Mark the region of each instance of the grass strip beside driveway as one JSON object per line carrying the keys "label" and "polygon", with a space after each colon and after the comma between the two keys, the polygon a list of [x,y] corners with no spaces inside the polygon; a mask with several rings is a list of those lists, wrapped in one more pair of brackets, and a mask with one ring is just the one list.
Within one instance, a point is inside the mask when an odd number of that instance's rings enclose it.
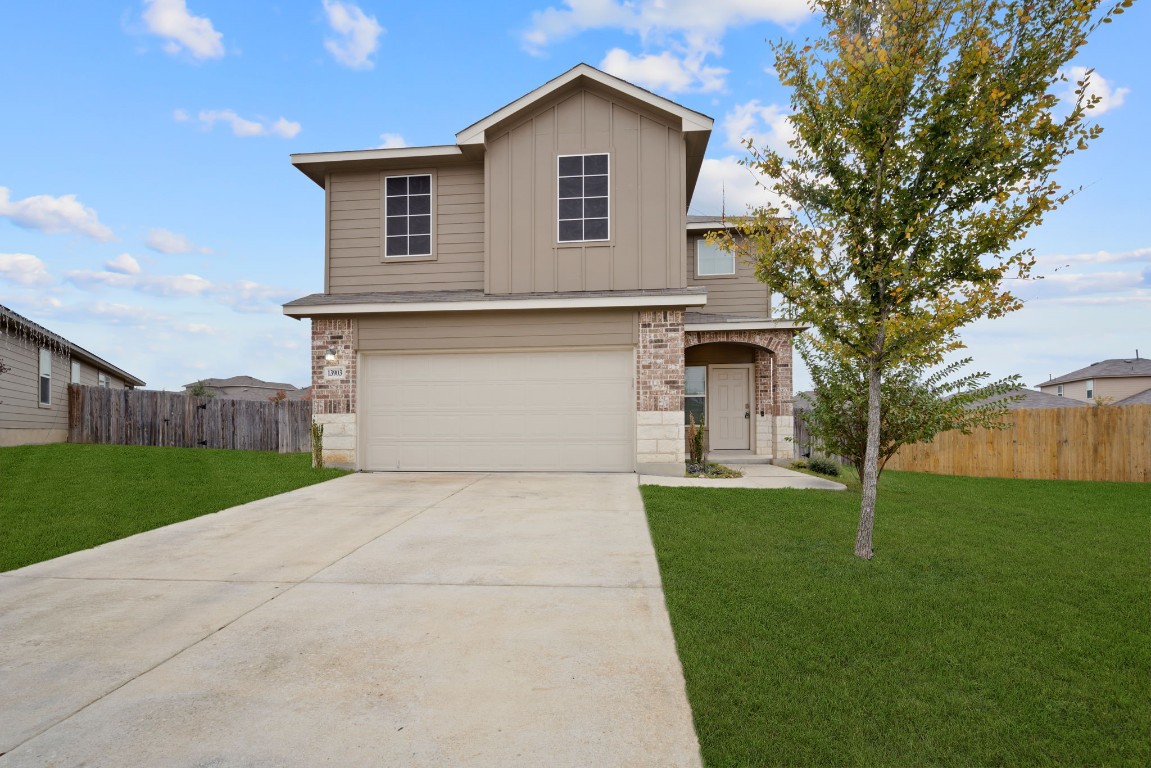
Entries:
{"label": "grass strip beside driveway", "polygon": [[707,766],[1151,765],[1147,726],[1151,719],[1151,616],[1147,548],[1151,519],[1151,486],[1135,484],[981,479],[885,472],[878,503],[875,560],[864,562],[851,555],[860,498],[851,492],[646,487],[642,488],[698,734]]}
{"label": "grass strip beside driveway", "polygon": [[10,570],[209,513],[341,476],[345,471],[311,468],[310,454],[279,454],[270,452],[68,444],[0,448],[0,571]]}

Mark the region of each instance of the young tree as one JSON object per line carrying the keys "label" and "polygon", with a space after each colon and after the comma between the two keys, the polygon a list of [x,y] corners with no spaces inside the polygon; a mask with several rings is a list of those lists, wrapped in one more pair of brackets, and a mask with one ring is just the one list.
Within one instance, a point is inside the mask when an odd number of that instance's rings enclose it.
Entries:
{"label": "young tree", "polygon": [[[1008,404],[1018,398],[1006,395],[1020,385],[1020,376],[1013,376],[986,384],[989,373],[977,372],[956,377],[957,373],[972,361],[967,357],[931,372],[913,365],[903,365],[889,369],[881,384],[881,415],[877,478],[889,460],[903,445],[932,441],[941,432],[956,430],[968,435],[975,428],[1001,429],[1007,426]],[[868,426],[868,372],[860,360],[817,338],[801,337],[798,342],[799,349],[812,374],[815,385],[814,407],[803,416],[808,430],[828,451],[841,456],[858,469],[862,468],[866,454]]]}
{"label": "young tree", "polygon": [[1097,0],[812,0],[823,18],[824,36],[803,44],[775,43],[775,69],[791,93],[792,152],[787,157],[748,141],[748,164],[781,199],[783,208],[760,208],[741,221],[740,237],[719,237],[728,247],[757,261],[757,275],[823,337],[867,371],[868,423],[860,520],[854,553],[870,560],[878,474],[883,376],[895,367],[936,365],[945,353],[961,346],[956,330],[979,318],[1000,316],[1022,306],[1003,281],[1028,276],[1034,261],[1029,250],[1013,251],[1013,244],[1070,196],[1052,178],[1061,161],[1099,135],[1101,128],[1084,123],[1095,98],[1086,96],[1086,80],[1075,84],[1076,99],[1063,112],[1054,90],[1064,81],[1060,69],[1082,49],[1089,34],[1133,2],[1128,0],[1102,10]]}

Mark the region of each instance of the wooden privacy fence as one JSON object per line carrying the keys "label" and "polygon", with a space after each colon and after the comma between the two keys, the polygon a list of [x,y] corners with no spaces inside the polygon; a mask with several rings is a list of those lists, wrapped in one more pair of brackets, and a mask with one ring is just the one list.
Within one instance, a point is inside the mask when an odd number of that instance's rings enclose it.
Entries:
{"label": "wooden privacy fence", "polygon": [[1151,482],[1151,405],[1132,405],[1077,408],[1027,409],[1009,412],[1007,419],[1014,425],[1004,430],[979,429],[966,436],[957,431],[938,434],[933,443],[904,446],[887,464],[887,469],[982,477]]}
{"label": "wooden privacy fence", "polygon": [[310,433],[313,404],[309,401],[254,401],[196,397],[170,392],[100,388],[71,384],[69,388],[69,442],[126,445],[177,447],[197,447],[288,452],[306,452],[311,450]]}

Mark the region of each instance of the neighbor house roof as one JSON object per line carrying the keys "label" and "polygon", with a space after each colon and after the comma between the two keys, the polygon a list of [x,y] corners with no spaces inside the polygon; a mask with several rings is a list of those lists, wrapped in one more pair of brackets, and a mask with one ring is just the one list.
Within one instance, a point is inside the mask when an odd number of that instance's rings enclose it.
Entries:
{"label": "neighbor house roof", "polygon": [[268,382],[249,376],[242,375],[224,379],[216,378],[206,378],[184,385],[185,388],[194,386],[198,384],[205,387],[221,388],[226,387],[242,387],[263,388],[275,390],[282,389],[289,392],[298,389],[295,385],[286,383]]}
{"label": "neighbor house roof", "polygon": [[1089,407],[1088,403],[1071,398],[1063,397],[1025,388],[1017,388],[1001,395],[991,397],[972,403],[973,406],[981,405],[1011,398],[1017,398],[1002,404],[1010,410],[1035,409],[1070,408]]}
{"label": "neighbor house roof", "polygon": [[20,325],[43,334],[68,348],[70,356],[86,362],[106,372],[114,374],[125,381],[129,386],[138,387],[144,386],[145,382],[83,348],[76,344],[0,304],[0,319],[16,325]]}
{"label": "neighbor house roof", "polygon": [[1151,387],[1115,403],[1113,405],[1122,406],[1144,404],[1151,404]]}
{"label": "neighbor house roof", "polygon": [[482,157],[488,130],[529,109],[540,101],[568,89],[575,89],[584,84],[593,83],[618,93],[626,99],[667,116],[678,122],[686,143],[687,175],[687,199],[691,199],[714,122],[712,118],[586,64],[582,63],[458,132],[455,145],[442,145],[335,152],[292,154],[291,161],[298,169],[323,188],[326,174],[338,165],[354,163],[363,168],[387,168],[401,162],[422,159],[438,162],[462,161]]}
{"label": "neighbor house roof", "polygon": [[1109,378],[1151,376],[1151,359],[1143,358],[1131,359],[1110,359],[1094,363],[1086,367],[1041,383],[1036,386],[1046,386],[1090,379]]}

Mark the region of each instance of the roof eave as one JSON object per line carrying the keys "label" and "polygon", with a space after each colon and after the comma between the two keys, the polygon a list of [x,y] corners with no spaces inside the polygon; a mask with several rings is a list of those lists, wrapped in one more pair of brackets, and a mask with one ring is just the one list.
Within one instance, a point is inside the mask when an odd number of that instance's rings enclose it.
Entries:
{"label": "roof eave", "polygon": [[446,158],[465,156],[464,150],[456,145],[434,145],[430,146],[309,153],[290,154],[291,164],[320,186],[324,187],[326,174],[336,167],[354,165],[383,168],[398,161],[418,161],[422,159],[441,161]]}

